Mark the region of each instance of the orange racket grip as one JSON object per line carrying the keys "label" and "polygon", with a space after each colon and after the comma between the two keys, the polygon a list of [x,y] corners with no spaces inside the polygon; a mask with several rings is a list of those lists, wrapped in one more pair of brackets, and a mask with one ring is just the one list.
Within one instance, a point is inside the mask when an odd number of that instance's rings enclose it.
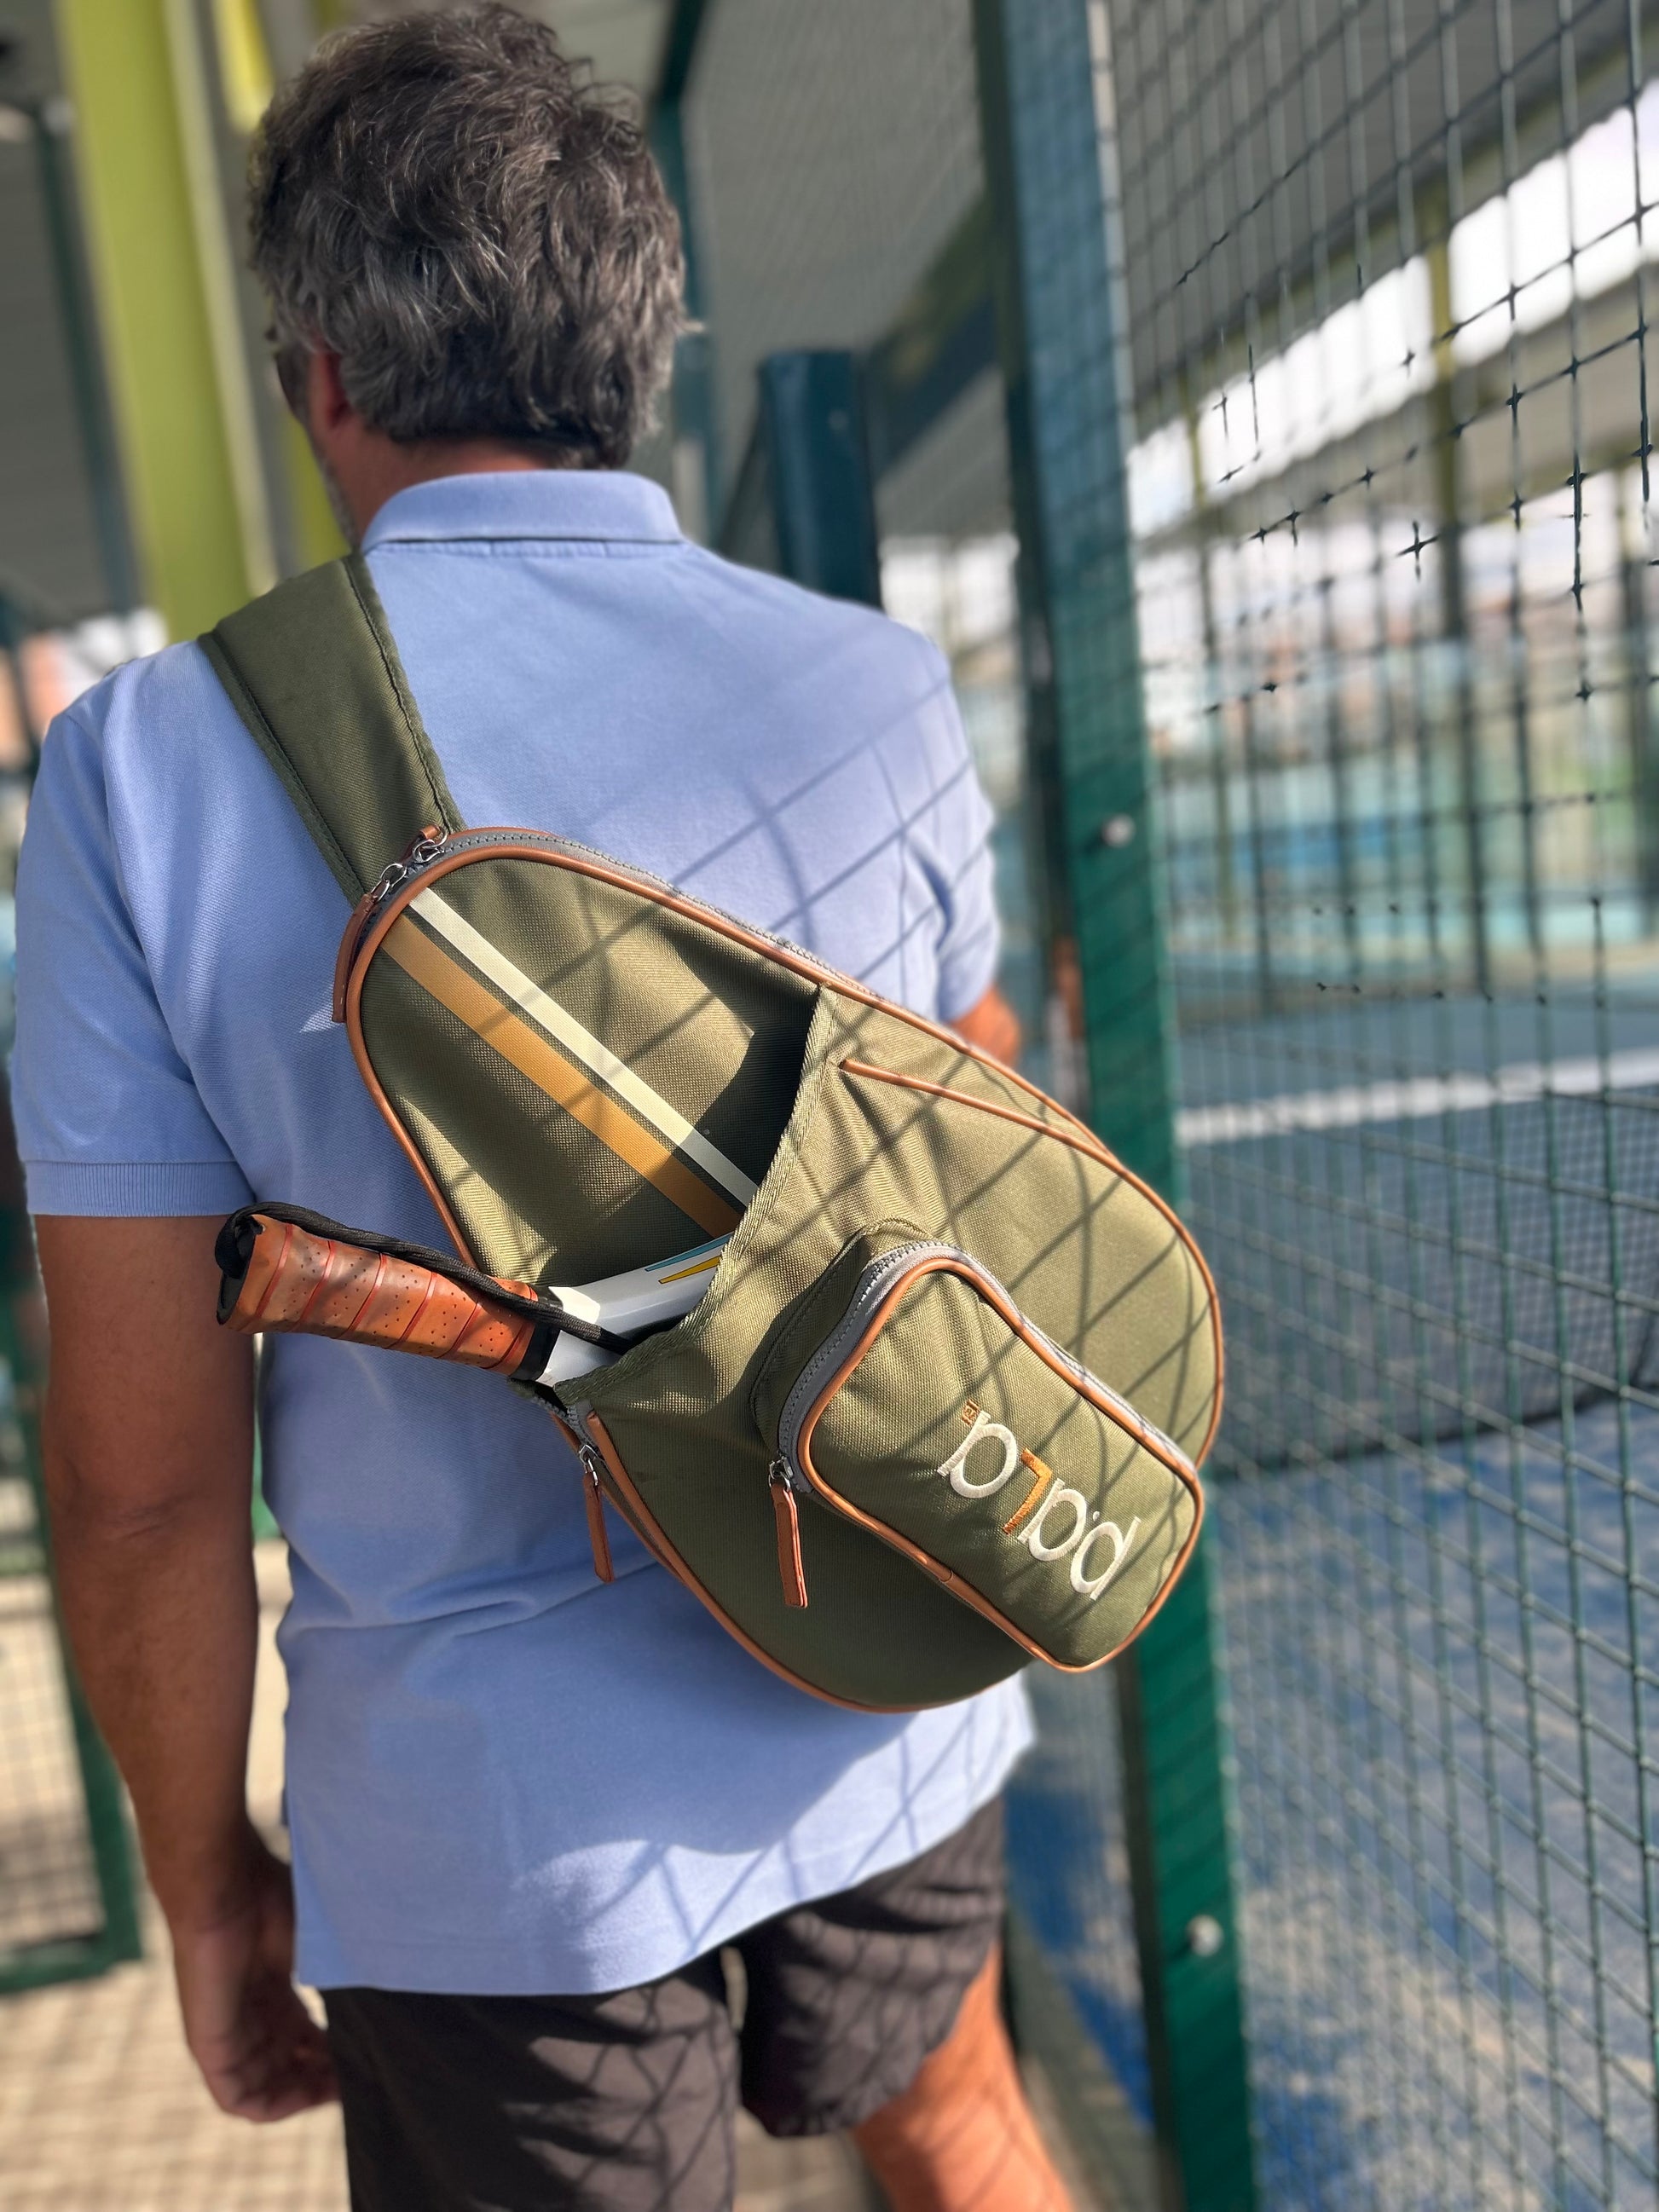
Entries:
{"label": "orange racket grip", "polygon": [[233,1302],[220,1304],[222,1322],[243,1334],[302,1333],[384,1347],[511,1375],[525,1364],[538,1331],[536,1322],[416,1262],[319,1235],[254,1212],[252,1250]]}

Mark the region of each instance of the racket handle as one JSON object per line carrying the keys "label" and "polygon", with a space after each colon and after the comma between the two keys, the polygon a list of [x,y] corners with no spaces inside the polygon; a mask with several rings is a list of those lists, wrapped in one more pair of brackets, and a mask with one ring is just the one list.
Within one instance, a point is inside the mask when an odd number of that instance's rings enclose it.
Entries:
{"label": "racket handle", "polygon": [[512,1375],[526,1364],[542,1333],[537,1323],[416,1263],[321,1236],[254,1212],[255,1236],[246,1271],[232,1300],[233,1276],[226,1275],[220,1310],[225,1325],[241,1333],[303,1333],[392,1349]]}

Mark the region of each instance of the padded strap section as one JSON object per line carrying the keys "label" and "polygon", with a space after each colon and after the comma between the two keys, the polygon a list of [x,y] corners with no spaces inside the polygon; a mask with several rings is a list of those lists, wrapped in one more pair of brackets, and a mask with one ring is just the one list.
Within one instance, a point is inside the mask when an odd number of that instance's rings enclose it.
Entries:
{"label": "padded strap section", "polygon": [[277,774],[349,902],[354,902],[429,824],[451,832],[464,827],[414,703],[366,562],[356,553],[288,580],[228,617],[199,641],[246,725]]}

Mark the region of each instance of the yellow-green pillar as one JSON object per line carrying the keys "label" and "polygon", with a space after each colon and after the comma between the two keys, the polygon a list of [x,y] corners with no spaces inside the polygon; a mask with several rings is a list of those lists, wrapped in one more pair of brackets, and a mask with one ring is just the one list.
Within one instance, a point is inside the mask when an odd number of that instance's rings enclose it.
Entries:
{"label": "yellow-green pillar", "polygon": [[274,580],[270,526],[237,303],[234,259],[216,163],[211,78],[193,0],[57,0],[57,26],[75,109],[76,160],[99,318],[145,594],[176,637],[191,636]]}

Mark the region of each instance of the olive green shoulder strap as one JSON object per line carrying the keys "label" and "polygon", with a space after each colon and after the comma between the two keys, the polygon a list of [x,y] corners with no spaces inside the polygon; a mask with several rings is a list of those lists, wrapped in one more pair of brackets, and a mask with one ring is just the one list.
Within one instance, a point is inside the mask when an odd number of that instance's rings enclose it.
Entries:
{"label": "olive green shoulder strap", "polygon": [[353,554],[289,580],[222,621],[199,641],[245,724],[277,774],[349,902],[356,901],[428,824],[451,832],[464,827],[415,705],[365,560]]}

